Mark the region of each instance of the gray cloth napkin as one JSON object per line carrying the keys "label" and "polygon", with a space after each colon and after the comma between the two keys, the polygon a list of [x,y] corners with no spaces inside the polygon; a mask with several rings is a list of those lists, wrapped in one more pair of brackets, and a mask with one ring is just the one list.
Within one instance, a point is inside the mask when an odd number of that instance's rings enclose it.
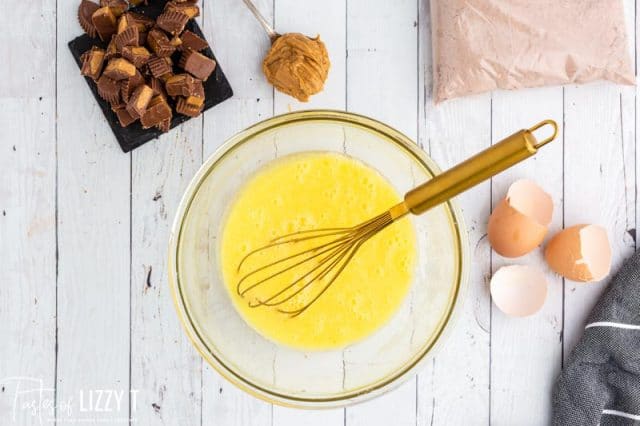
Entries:
{"label": "gray cloth napkin", "polygon": [[640,425],[640,250],[627,261],[609,285],[590,315],[582,338],[571,354],[555,386],[553,394],[553,425],[636,425]]}

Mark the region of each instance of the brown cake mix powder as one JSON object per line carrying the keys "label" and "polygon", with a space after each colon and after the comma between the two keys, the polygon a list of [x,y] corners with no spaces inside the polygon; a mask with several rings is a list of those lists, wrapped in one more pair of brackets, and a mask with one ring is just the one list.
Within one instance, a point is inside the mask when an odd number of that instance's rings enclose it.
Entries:
{"label": "brown cake mix powder", "polygon": [[432,0],[434,80],[434,100],[438,102],[455,97],[498,89],[515,89],[538,86],[588,82],[602,79],[624,84],[635,84],[635,76],[629,52],[625,28],[623,4],[621,0]]}

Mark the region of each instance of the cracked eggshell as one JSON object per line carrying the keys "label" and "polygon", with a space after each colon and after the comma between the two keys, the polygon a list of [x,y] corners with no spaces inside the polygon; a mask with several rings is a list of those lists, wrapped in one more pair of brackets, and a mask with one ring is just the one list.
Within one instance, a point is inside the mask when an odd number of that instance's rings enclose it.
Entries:
{"label": "cracked eggshell", "polygon": [[500,310],[509,316],[522,317],[530,316],[540,310],[545,302],[547,294],[547,279],[541,271],[534,267],[526,265],[511,265],[502,267],[493,275],[490,284],[490,290],[493,301]]}
{"label": "cracked eggshell", "polygon": [[549,242],[545,250],[545,258],[550,268],[560,275],[573,281],[586,282],[600,281],[609,274],[611,267],[611,249],[606,230],[600,226],[594,225],[581,224],[564,229],[554,236]]}
{"label": "cracked eggshell", "polygon": [[500,201],[490,216],[487,229],[488,239],[493,249],[502,256],[512,258],[527,254],[542,243],[547,232],[547,227],[551,221],[553,209],[552,197],[531,180],[522,179],[515,182],[511,185],[505,198]]}

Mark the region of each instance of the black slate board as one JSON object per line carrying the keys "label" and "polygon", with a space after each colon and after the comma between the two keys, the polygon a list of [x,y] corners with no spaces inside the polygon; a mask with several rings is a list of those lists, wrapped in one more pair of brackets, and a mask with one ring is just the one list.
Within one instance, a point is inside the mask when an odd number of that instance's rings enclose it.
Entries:
{"label": "black slate board", "polygon": [[[116,115],[111,109],[110,104],[99,96],[95,82],[90,77],[85,77],[88,85],[93,94],[123,151],[128,152],[140,146],[149,141],[157,138],[163,134],[160,130],[153,128],[145,130],[138,121],[125,128],[121,127]],[[233,93],[232,89],[211,49],[208,48],[201,53],[215,60],[217,64],[215,71],[204,84],[206,98],[203,112],[231,97]],[[80,56],[94,45],[105,49],[107,45],[98,38],[94,39],[85,34],[71,41],[68,45],[80,69],[82,65]],[[156,0],[149,5],[132,8],[131,11],[145,15],[154,19],[162,13],[167,0]],[[174,113],[171,125],[171,130],[191,118],[177,113],[173,103]],[[191,19],[186,28],[204,39],[203,33],[195,21]],[[174,63],[178,62],[181,53],[177,52],[173,57]]]}

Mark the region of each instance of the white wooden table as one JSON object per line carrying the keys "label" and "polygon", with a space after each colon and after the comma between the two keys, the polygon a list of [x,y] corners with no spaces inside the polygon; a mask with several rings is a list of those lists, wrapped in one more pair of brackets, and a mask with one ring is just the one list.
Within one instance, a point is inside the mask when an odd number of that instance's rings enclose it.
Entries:
{"label": "white wooden table", "polygon": [[[281,32],[292,31],[323,35],[333,63],[326,90],[305,106],[271,89],[260,72],[260,62],[269,42],[240,0],[205,0],[200,23],[235,91],[235,97],[198,118],[130,154],[123,155],[71,57],[66,43],[81,33],[76,17],[77,0],[0,1],[0,326],[0,424],[48,424],[54,400],[60,425],[78,418],[123,425],[130,415],[140,425],[309,425],[547,425],[550,415],[550,393],[555,377],[581,333],[586,316],[605,284],[575,285],[549,273],[549,297],[541,313],[526,319],[508,319],[491,304],[486,279],[506,261],[490,250],[485,237],[486,222],[492,206],[516,177],[532,177],[553,196],[555,207],[551,232],[581,222],[598,223],[608,228],[616,267],[634,251],[637,210],[636,89],[605,84],[548,88],[511,93],[499,92],[457,100],[434,107],[431,98],[431,50],[428,0],[258,0],[259,7]],[[183,333],[173,309],[165,271],[168,232],[181,194],[200,164],[229,136],[253,123],[279,113],[306,108],[336,108],[366,114],[390,124],[416,140],[443,167],[451,166],[512,132],[549,116],[563,125],[560,139],[529,161],[459,197],[470,233],[473,269],[464,311],[445,347],[418,376],[390,394],[358,406],[323,412],[296,411],[260,402],[229,385],[198,356]],[[625,0],[634,53],[636,10],[633,0]],[[545,268],[539,250],[521,260]]]}

